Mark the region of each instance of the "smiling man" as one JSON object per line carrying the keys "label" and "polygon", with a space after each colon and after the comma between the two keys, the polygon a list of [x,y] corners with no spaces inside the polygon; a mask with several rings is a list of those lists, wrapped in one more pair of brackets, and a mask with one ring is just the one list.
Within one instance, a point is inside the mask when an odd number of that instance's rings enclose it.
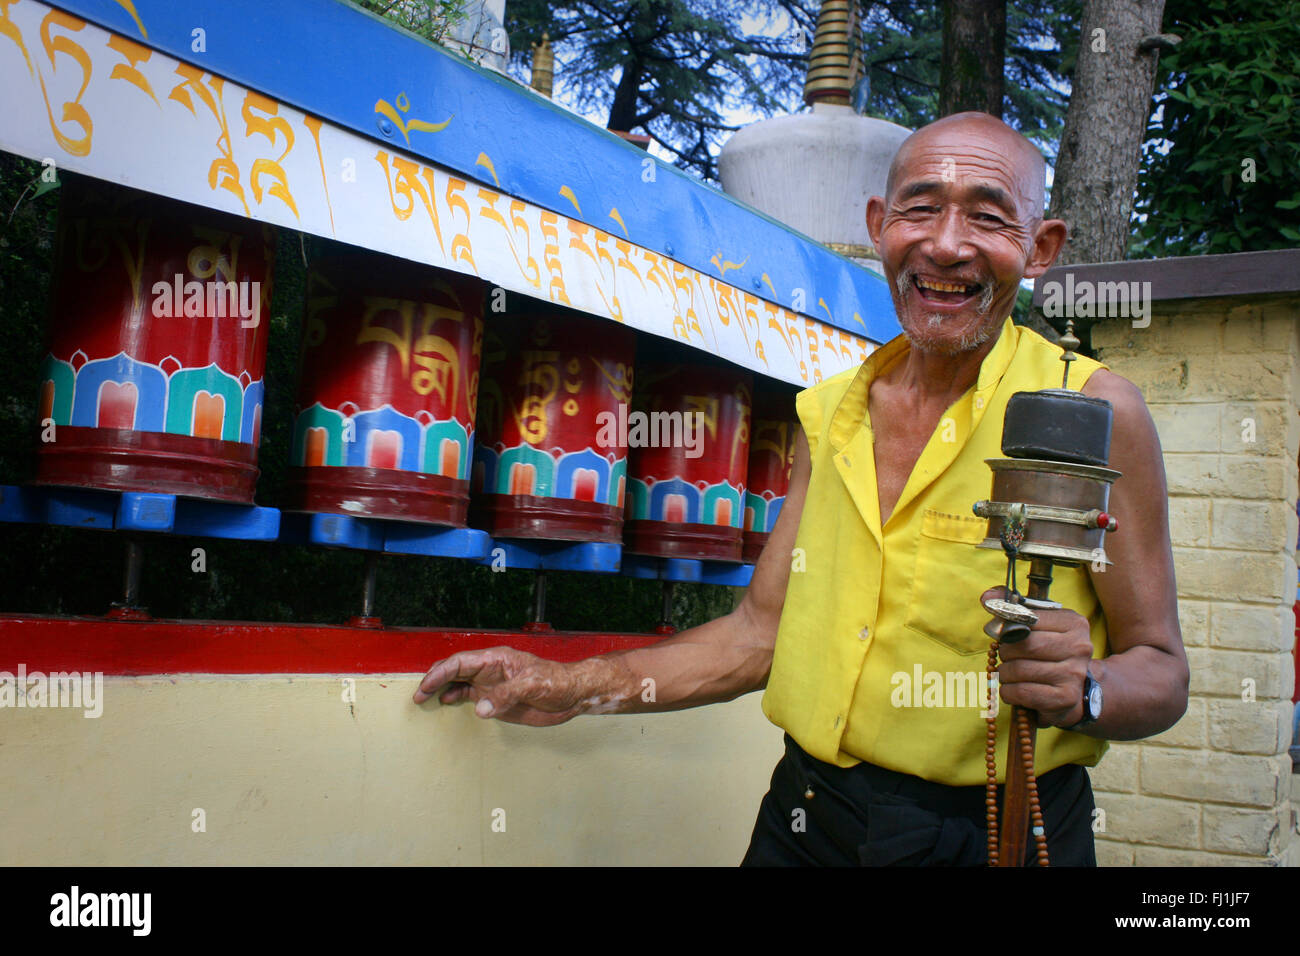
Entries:
{"label": "smiling man", "polygon": [[[506,648],[458,654],[430,668],[414,699],[473,700],[479,715],[534,725],[558,724],[579,714],[671,710],[725,700],[765,687],[763,710],[786,734],[787,751],[762,802],[746,864],[984,864],[984,721],[979,700],[899,693],[900,677],[936,674],[950,688],[983,671],[988,644],[981,598],[1006,572],[1001,553],[974,548],[985,533],[970,504],[989,493],[988,457],[999,457],[1003,413],[1013,392],[1060,386],[1062,350],[1008,319],[1021,278],[1039,276],[1053,263],[1067,235],[1064,222],[1043,219],[1044,163],[1034,146],[999,120],[984,114],[958,114],[926,126],[904,141],[891,168],[885,197],[872,197],[866,217],[891,287],[903,335],[876,350],[864,364],[798,394],[801,426],[788,497],[747,592],[734,613],[646,648],[561,665]],[[1111,465],[1125,475],[1112,489],[1111,510],[1124,518],[1124,532],[1107,541],[1112,570],[1060,569],[1052,590],[1061,610],[1042,611],[1029,639],[1003,649],[1000,700],[1037,710],[1041,726],[1036,769],[1049,850],[1054,864],[1094,865],[1089,777],[1108,739],[1134,739],[1160,732],[1175,723],[1186,707],[1188,675],[1178,624],[1163,468],[1155,429],[1137,388],[1089,359],[1075,361],[1071,385],[1114,405]],[[1005,764],[1009,706],[1000,718],[998,774]],[[641,701],[641,680],[656,679],[656,702]],[[790,555],[797,548],[804,559],[793,574]]]}

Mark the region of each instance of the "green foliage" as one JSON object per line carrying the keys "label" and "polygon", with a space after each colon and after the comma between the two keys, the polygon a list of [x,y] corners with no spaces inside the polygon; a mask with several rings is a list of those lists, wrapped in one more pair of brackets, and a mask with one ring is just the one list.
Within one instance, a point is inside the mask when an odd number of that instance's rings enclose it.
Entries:
{"label": "green foliage", "polygon": [[455,28],[467,18],[467,0],[353,0],[357,5],[422,38],[436,44],[445,46]]}
{"label": "green foliage", "polygon": [[742,110],[768,116],[799,99],[804,69],[806,37],[812,37],[806,3],[784,3],[779,0],[756,0],[743,6],[718,0],[595,0],[555,3],[540,0],[514,0],[506,5],[506,27],[510,35],[514,73],[522,78],[528,76],[532,46],[547,32],[556,54],[556,93],[559,100],[584,114],[605,113],[609,129],[644,132],[677,158],[678,165],[711,180],[716,178],[716,154],[726,136],[740,127],[729,116]]}
{"label": "green foliage", "polygon": [[1164,29],[1184,37],[1177,49],[1161,56],[1154,113],[1148,128],[1151,138],[1144,146],[1130,256],[1158,257],[1286,248],[1300,244],[1300,182],[1296,174],[1300,167],[1300,4],[1244,5],[1227,0],[1169,0]]}
{"label": "green foliage", "polygon": [[1032,289],[1021,286],[1017,291],[1016,299],[1013,307],[1012,318],[1015,323],[1023,325],[1028,323],[1032,310]]}
{"label": "green foliage", "polygon": [[1003,119],[1038,144],[1052,160],[1063,132],[1070,80],[1077,56],[1082,8],[1081,0],[1018,0],[1007,5],[1006,83]]}
{"label": "green foliage", "polygon": [[[365,560],[360,553],[269,543],[141,535],[146,553],[140,598],[156,617],[341,623],[360,611]],[[0,151],[0,401],[0,484],[20,484],[36,472],[38,371],[45,349],[45,321],[49,306],[59,189],[33,199],[42,167],[37,164]],[[0,523],[0,611],[99,615],[122,596],[124,537],[118,533]],[[464,561],[384,555],[378,568],[376,610],[389,625],[513,629],[528,619],[533,575],[524,571],[497,572]],[[268,348],[263,439],[259,454],[261,473],[256,498],[259,504],[283,508],[305,283],[304,261],[313,244],[296,231],[279,231]],[[547,618],[561,629],[646,632],[658,623],[663,593],[657,583],[605,575],[550,573],[547,584]],[[680,628],[703,623],[731,610],[734,591],[713,585],[680,585],[674,592],[674,621]],[[207,573],[194,573],[192,550],[205,548]]]}
{"label": "green foliage", "polygon": [[942,19],[939,2],[911,3],[893,1],[864,3],[863,34],[863,56],[868,93],[865,105],[866,114],[915,129],[937,118],[940,67],[942,54]]}
{"label": "green foliage", "polygon": [[[528,76],[532,45],[547,31],[556,52],[556,99],[582,113],[607,115],[609,128],[645,132],[676,158],[677,165],[711,181],[716,179],[716,155],[729,135],[755,115],[763,117],[802,109],[802,91],[820,0],[753,0],[741,5],[712,0],[510,0],[506,12],[512,47],[512,72],[521,79]],[[942,44],[939,2],[862,0],[861,41],[867,75],[861,109],[868,114],[914,128],[936,118]],[[1006,119],[1050,153],[1063,127],[1068,74],[1077,46],[1080,1],[1019,0],[1008,7]]]}
{"label": "green foliage", "polygon": [[[1081,1],[1018,0],[1008,4],[1005,70],[1007,80],[1002,117],[1052,156],[1062,133],[1067,102],[1068,80],[1077,51]],[[937,119],[942,47],[942,8],[940,2],[864,2],[863,41],[870,90],[866,113],[913,128]]]}
{"label": "green foliage", "polygon": [[44,320],[48,307],[48,268],[54,251],[60,190],[56,189],[35,196],[41,185],[42,165],[0,151],[0,334],[3,338],[0,350],[0,482],[12,482],[20,470],[26,475],[34,466],[39,361],[30,359],[39,356],[44,345]]}

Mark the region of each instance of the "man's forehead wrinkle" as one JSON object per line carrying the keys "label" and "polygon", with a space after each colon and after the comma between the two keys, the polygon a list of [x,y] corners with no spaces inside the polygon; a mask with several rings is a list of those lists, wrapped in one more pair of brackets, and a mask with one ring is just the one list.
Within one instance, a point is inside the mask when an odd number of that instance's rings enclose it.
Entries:
{"label": "man's forehead wrinkle", "polygon": [[[926,175],[919,170],[929,171],[933,169],[950,171],[945,181],[951,181],[953,175],[968,176],[976,173],[991,180],[998,180],[1009,183],[1019,179],[1006,164],[995,158],[984,160],[970,158],[954,161],[950,155],[940,158],[923,158],[908,164],[905,174],[909,180],[915,175]],[[918,170],[915,174],[911,170]]]}
{"label": "man's forehead wrinkle", "polygon": [[1036,148],[1019,133],[990,116],[967,114],[940,120],[915,132],[904,143],[891,166],[890,183],[894,184],[913,177],[914,166],[934,162],[942,166],[947,159],[950,178],[957,170],[953,167],[972,166],[985,170],[1014,187],[1014,192],[1029,208],[1030,214],[1041,214],[1045,195],[1045,161]]}
{"label": "man's forehead wrinkle", "polygon": [[964,154],[951,146],[938,145],[931,147],[922,146],[904,162],[904,166],[926,163],[949,164],[955,167],[972,166],[1010,182],[1024,178],[1031,182],[1035,172],[1032,161],[1024,163],[1009,162],[1004,153],[972,144],[966,144]]}
{"label": "man's forehead wrinkle", "polygon": [[[982,181],[971,183],[964,182],[963,177],[958,179],[959,193],[966,193],[977,201],[990,201],[999,205],[1015,204],[1015,198],[1012,192],[999,185]],[[949,184],[941,180],[927,179],[905,181],[896,190],[896,201],[905,201],[915,196],[929,192],[943,192]]]}
{"label": "man's forehead wrinkle", "polygon": [[1041,213],[1041,204],[1031,182],[1014,175],[1001,163],[970,163],[962,165],[949,166],[942,162],[935,163],[924,161],[909,164],[898,178],[895,190],[895,201],[902,201],[920,192],[943,187],[945,183],[954,182],[976,194],[976,198],[996,201],[999,193],[1014,205],[1023,204],[1026,208],[1020,211],[1029,216]]}

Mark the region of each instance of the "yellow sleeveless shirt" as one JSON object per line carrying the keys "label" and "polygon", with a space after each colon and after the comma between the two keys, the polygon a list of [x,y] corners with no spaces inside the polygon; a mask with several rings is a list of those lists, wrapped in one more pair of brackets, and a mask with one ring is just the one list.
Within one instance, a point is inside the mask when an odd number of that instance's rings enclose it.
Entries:
{"label": "yellow sleeveless shirt", "polygon": [[[867,397],[871,381],[907,354],[908,341],[901,335],[872,353],[866,362],[801,392],[795,401],[811,452],[811,474],[762,710],[813,757],[845,768],[862,761],[950,786],[985,783],[985,667],[989,640],[981,629],[990,617],[978,601],[984,590],[1005,583],[1007,561],[1001,550],[976,549],[985,536],[986,521],[972,515],[973,503],[990,495],[992,474],[984,459],[999,457],[1005,406],[1014,392],[1061,387],[1061,348],[1007,318],[972,387],[948,409],[919,458],[888,521],[881,526]],[[1086,568],[1056,568],[1050,597],[1089,620],[1095,658],[1107,654],[1106,621]],[[1036,773],[1070,763],[1095,766],[1108,745],[1102,740],[1052,727],[1038,731]],[[998,707],[998,780],[1003,781],[1011,706]],[[1101,364],[1081,356],[1071,367],[1069,387],[1079,390]],[[1028,562],[1017,562],[1017,586],[1026,591]]]}

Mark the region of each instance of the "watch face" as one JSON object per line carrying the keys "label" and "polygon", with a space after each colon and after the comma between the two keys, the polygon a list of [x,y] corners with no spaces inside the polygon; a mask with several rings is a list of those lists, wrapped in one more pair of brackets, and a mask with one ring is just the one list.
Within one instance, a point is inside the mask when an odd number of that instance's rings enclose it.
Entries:
{"label": "watch face", "polygon": [[1088,707],[1091,719],[1095,720],[1100,717],[1102,706],[1102,692],[1101,685],[1093,680],[1088,697]]}

